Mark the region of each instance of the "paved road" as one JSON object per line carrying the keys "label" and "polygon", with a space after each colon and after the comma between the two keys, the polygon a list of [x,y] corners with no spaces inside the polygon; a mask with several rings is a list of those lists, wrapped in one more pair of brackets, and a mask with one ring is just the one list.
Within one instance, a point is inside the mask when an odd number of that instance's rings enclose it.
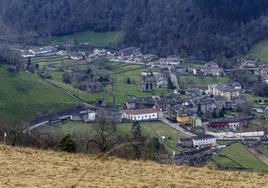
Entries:
{"label": "paved road", "polygon": [[86,107],[90,107],[95,108],[97,107],[87,102],[76,96],[67,90],[61,87],[49,80],[43,80],[43,81],[52,86],[62,91],[69,96],[74,99],[82,105]]}
{"label": "paved road", "polygon": [[178,90],[180,90],[180,88],[177,76],[176,77],[176,73],[175,75],[171,70],[171,68],[169,68],[170,76],[171,80],[173,84],[176,88]]}
{"label": "paved road", "polygon": [[196,136],[196,135],[182,128],[179,124],[170,122],[170,121],[166,119],[163,115],[163,114],[160,113],[159,118],[162,123],[163,121],[163,123],[168,125],[183,133],[188,136],[193,137],[191,136]]}

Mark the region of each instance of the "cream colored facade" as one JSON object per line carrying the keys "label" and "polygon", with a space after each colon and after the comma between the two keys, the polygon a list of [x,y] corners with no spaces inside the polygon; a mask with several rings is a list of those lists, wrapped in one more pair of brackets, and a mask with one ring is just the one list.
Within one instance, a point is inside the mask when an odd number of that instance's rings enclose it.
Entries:
{"label": "cream colored facade", "polygon": [[232,87],[225,84],[212,84],[208,86],[208,92],[213,95],[216,96],[220,96],[224,97],[229,101],[231,101],[232,98],[237,97],[240,95],[240,92],[236,90]]}

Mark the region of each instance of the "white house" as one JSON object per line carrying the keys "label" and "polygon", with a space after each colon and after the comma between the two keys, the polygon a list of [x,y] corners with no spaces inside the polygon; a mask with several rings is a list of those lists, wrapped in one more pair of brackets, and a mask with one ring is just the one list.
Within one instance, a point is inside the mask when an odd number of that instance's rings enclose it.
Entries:
{"label": "white house", "polygon": [[201,147],[212,146],[216,146],[216,137],[215,137],[211,135],[201,135],[193,137],[192,136],[193,146],[196,147]]}
{"label": "white house", "polygon": [[96,119],[96,112],[94,111],[88,110],[84,110],[82,111],[76,112],[71,115],[70,119],[73,121],[81,121],[88,122],[95,121]]}
{"label": "white house", "polygon": [[84,57],[83,53],[77,52],[73,52],[75,53],[70,53],[69,56],[70,59],[73,60],[79,61],[84,59]]}
{"label": "white house", "polygon": [[95,121],[96,119],[96,112],[94,111],[88,111],[87,117],[86,121]]}
{"label": "white house", "polygon": [[142,72],[141,75],[145,77],[150,76],[152,76],[152,73],[150,72]]}
{"label": "white house", "polygon": [[122,115],[122,118],[125,119],[133,121],[140,121],[153,120],[157,120],[158,118],[158,110],[151,108],[148,108],[144,109],[139,109],[129,110],[125,110]]}
{"label": "white house", "polygon": [[21,56],[24,58],[35,57],[35,55],[31,53],[27,50],[22,50],[21,52]]}
{"label": "white house", "polygon": [[232,85],[235,90],[241,90],[242,88],[241,84],[238,82],[234,82]]}

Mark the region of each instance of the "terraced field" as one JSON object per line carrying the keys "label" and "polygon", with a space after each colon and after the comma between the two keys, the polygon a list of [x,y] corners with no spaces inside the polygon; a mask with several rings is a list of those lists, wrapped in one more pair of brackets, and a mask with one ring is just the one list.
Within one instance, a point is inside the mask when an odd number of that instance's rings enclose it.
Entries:
{"label": "terraced field", "polygon": [[[141,72],[150,70],[148,68],[140,65],[113,64],[113,65],[109,71],[115,78],[116,82],[114,90],[110,87],[106,87],[104,91],[99,93],[89,93],[75,88],[68,84],[63,83],[61,78],[63,73],[57,72],[52,72],[51,74],[53,79],[53,83],[54,83],[67,90],[78,96],[82,99],[89,102],[93,102],[97,99],[101,98],[105,98],[111,104],[113,100],[113,95],[115,96],[115,100],[116,104],[124,104],[126,99],[128,95],[133,95],[139,97],[158,96],[162,94],[170,94],[173,92],[163,88],[156,88],[151,92],[141,92],[139,89],[139,84],[140,80]],[[131,84],[127,84],[128,77],[131,81]]]}
{"label": "terraced field", "polygon": [[180,86],[184,88],[193,87],[207,87],[207,85],[217,83],[226,83],[226,84],[230,81],[228,77],[207,77],[189,76],[179,76],[179,78],[178,78]]}

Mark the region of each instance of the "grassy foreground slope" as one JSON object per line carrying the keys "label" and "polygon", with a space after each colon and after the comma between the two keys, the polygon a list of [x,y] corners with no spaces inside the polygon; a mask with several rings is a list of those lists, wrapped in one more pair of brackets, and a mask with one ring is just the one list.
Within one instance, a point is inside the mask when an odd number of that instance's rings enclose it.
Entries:
{"label": "grassy foreground slope", "polygon": [[22,148],[13,148],[0,145],[0,187],[71,187],[160,187],[182,187],[193,188],[200,187],[204,188],[213,187],[219,187],[223,188],[232,187],[241,188],[268,187],[268,174],[263,174],[240,172],[226,172],[210,169],[206,167],[202,168],[196,168],[181,166],[168,165],[160,164],[148,161],[131,161],[113,158],[98,158],[93,156],[81,155],[42,151]]}
{"label": "grassy foreground slope", "polygon": [[0,66],[0,119],[15,124],[22,124],[29,121],[36,116],[41,114],[50,112],[75,105],[76,103],[74,100],[62,92],[48,85],[42,81],[35,75],[28,73],[22,72],[15,74],[9,73],[4,66]]}

